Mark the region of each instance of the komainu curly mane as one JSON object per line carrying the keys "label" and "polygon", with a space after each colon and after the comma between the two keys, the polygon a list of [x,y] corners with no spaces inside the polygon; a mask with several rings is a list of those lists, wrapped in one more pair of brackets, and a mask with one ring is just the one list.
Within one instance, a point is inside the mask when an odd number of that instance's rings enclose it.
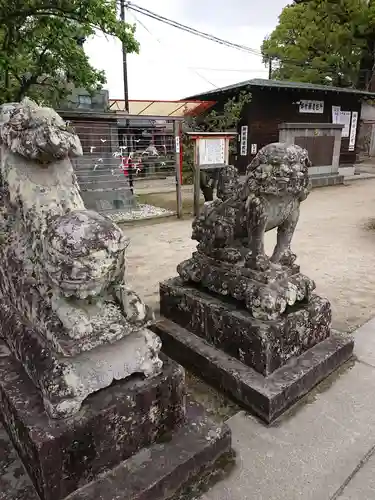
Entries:
{"label": "komainu curly mane", "polygon": [[261,149],[246,170],[246,179],[245,184],[251,192],[262,194],[272,194],[280,196],[284,196],[289,193],[299,197],[301,201],[307,198],[310,191],[310,184],[308,170],[311,164],[306,150],[296,145],[288,145],[281,143],[272,143]]}
{"label": "komainu curly mane", "polygon": [[54,160],[59,160],[69,156],[73,157],[82,155],[82,148],[79,139],[62,118],[51,108],[41,107],[26,97],[21,103],[15,105],[9,112],[9,119],[1,128],[1,138],[4,144],[12,153],[16,153],[26,158],[42,163],[47,163]]}

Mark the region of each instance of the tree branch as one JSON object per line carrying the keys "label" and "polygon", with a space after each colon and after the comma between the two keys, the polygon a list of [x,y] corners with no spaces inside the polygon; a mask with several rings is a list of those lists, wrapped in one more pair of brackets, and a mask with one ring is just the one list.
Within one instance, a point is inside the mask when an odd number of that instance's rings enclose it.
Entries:
{"label": "tree branch", "polygon": [[43,72],[43,62],[46,54],[49,49],[53,44],[55,42],[55,38],[51,38],[47,44],[39,55],[36,65],[39,69],[34,75],[25,81],[22,77],[20,80],[22,82],[19,90],[17,93],[17,101],[20,101],[25,95],[32,85],[36,84],[38,79]]}
{"label": "tree branch", "polygon": [[58,7],[49,6],[39,10],[33,10],[23,11],[21,16],[16,13],[2,17],[0,17],[0,25],[9,25],[9,21],[12,19],[22,19],[22,25],[28,17],[56,17],[68,20],[75,21],[81,24],[86,24],[90,26],[95,29],[99,29],[101,31],[105,34],[113,36],[114,34],[113,30],[111,31],[104,27],[104,24],[99,23],[95,24],[90,22],[85,21],[82,16],[77,16],[74,11],[70,12]]}

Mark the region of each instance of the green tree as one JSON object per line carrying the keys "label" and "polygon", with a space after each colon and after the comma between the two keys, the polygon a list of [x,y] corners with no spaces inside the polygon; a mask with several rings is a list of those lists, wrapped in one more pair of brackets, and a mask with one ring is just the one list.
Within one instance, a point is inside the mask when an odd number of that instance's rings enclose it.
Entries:
{"label": "green tree", "polygon": [[135,27],[120,21],[117,15],[116,0],[32,0],[0,0],[0,102],[20,101],[25,95],[54,106],[69,93],[72,87],[83,87],[90,92],[97,90],[106,82],[104,73],[95,69],[90,63],[83,49],[83,42],[98,31],[118,38],[126,44],[129,53],[138,51],[139,47],[134,35]]}
{"label": "green tree", "polygon": [[[279,18],[279,24],[269,37],[264,40],[262,47],[262,51],[265,62],[272,61],[272,78],[314,83],[329,84],[345,87],[354,87],[358,85],[361,71],[365,71],[366,67],[361,66],[361,60],[368,57],[370,49],[368,42],[374,32],[374,3],[366,0],[298,0],[293,4],[284,8]],[[373,55],[366,64],[371,66]]]}

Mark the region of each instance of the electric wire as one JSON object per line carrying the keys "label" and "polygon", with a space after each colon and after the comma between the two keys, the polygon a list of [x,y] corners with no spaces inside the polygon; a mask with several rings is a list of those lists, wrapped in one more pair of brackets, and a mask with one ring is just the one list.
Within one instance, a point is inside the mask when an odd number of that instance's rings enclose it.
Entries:
{"label": "electric wire", "polygon": [[[132,13],[134,16],[134,11],[145,16],[181,30],[227,47],[247,52],[258,57],[262,57],[264,62],[271,64],[271,71],[278,70],[283,65],[289,65],[300,68],[313,69],[319,72],[321,71],[313,61],[299,61],[287,58],[283,58],[275,56],[267,58],[261,51],[239,44],[231,42],[201,31],[165,17],[150,10],[128,1],[125,5]],[[223,69],[197,68],[190,67],[189,69],[194,70],[199,77],[203,79],[212,86],[216,88],[218,87],[201,74],[197,72],[197,70],[216,71],[226,71],[247,72],[248,70],[242,70]],[[358,73],[366,72],[369,70],[358,70]],[[337,72],[339,68],[331,68],[331,70]],[[144,25],[142,26],[150,32]],[[273,63],[276,67],[272,68]],[[258,70],[249,70],[252,71],[256,72]],[[139,19],[138,22],[142,25]],[[265,69],[264,71],[269,71]]]}
{"label": "electric wire", "polygon": [[201,31],[165,17],[149,10],[132,3],[133,2],[126,2],[126,7],[139,13],[164,23],[179,29],[201,37],[220,44],[243,51],[250,53],[259,57],[263,57],[262,53],[259,50],[253,49],[244,45],[233,43],[210,34]]}
{"label": "electric wire", "polygon": [[[156,35],[152,33],[148,27],[141,21],[140,21],[134,13],[135,12],[131,12],[131,14],[134,18],[137,23],[141,26],[161,45],[163,45],[163,43]],[[186,67],[194,73],[204,81],[217,90],[219,87],[202,75],[196,69],[191,67]]]}

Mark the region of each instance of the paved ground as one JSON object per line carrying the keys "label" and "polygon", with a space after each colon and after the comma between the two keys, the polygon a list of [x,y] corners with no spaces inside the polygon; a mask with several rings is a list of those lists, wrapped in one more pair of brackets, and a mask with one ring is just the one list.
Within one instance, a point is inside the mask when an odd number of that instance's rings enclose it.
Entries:
{"label": "paved ground", "polygon": [[375,500],[375,319],[371,321],[355,332],[357,360],[342,368],[319,386],[273,426],[267,428],[245,412],[236,413],[228,422],[232,430],[233,445],[237,455],[235,468],[227,478],[216,485],[203,496],[200,500]]}
{"label": "paved ground", "polygon": [[[295,235],[293,247],[298,256],[302,272],[316,280],[318,292],[331,300],[333,308],[333,326],[340,331],[351,331],[375,315],[375,178],[343,186],[315,189],[302,205],[300,221]],[[191,220],[177,221],[146,226],[130,227],[124,229],[131,238],[128,254],[128,276],[135,289],[155,308],[158,304],[158,283],[176,274],[176,265],[182,260],[190,256],[195,247],[195,242],[190,240],[191,228]],[[267,236],[267,246],[270,250],[276,235],[271,231]]]}

